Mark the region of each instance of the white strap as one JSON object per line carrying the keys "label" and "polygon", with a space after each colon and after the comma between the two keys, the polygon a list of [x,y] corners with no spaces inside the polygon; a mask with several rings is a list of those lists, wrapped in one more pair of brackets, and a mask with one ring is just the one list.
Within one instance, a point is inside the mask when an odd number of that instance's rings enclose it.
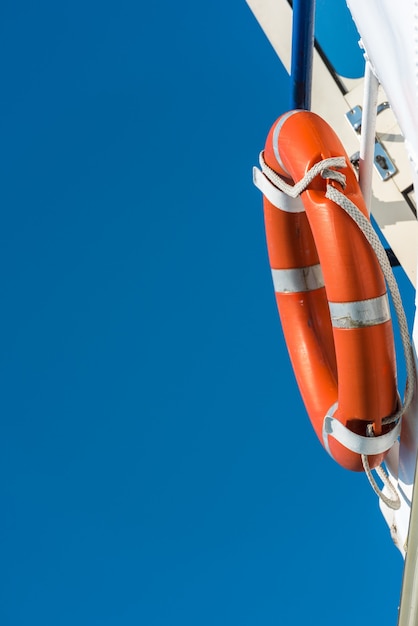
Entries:
{"label": "white strap", "polygon": [[288,213],[300,213],[305,211],[303,204],[300,197],[292,198],[273,185],[263,173],[257,167],[253,167],[253,180],[254,184],[263,194],[276,208]]}
{"label": "white strap", "polygon": [[361,436],[353,432],[333,417],[338,404],[334,404],[328,412],[324,419],[322,434],[324,445],[328,453],[332,456],[329,446],[328,438],[330,435],[345,447],[353,452],[367,456],[372,455],[380,454],[390,449],[399,436],[401,428],[401,422],[400,420],[391,431],[383,435],[372,437]]}

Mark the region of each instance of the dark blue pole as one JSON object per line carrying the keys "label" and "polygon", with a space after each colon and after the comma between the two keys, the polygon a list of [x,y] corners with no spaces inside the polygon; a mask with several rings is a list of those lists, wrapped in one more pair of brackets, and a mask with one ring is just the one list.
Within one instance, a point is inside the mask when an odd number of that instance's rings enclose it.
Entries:
{"label": "dark blue pole", "polygon": [[291,59],[291,97],[290,108],[310,110],[311,106],[312,73],[314,38],[314,30],[315,0],[293,0],[292,52]]}

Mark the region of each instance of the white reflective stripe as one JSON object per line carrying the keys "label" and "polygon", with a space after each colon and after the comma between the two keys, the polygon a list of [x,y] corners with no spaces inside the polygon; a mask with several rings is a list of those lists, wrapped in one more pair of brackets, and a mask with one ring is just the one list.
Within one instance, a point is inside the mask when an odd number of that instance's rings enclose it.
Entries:
{"label": "white reflective stripe", "polygon": [[279,120],[274,129],[273,134],[273,146],[274,154],[278,163],[283,170],[288,174],[290,174],[284,166],[280,156],[279,149],[279,145],[278,143],[279,139],[279,135],[283,125],[290,117],[296,113],[302,112],[300,110],[292,110],[283,115]]}
{"label": "white reflective stripe", "polygon": [[383,435],[372,437],[367,437],[356,434],[343,425],[343,424],[333,417],[338,404],[334,404],[324,419],[322,434],[324,445],[328,453],[332,456],[330,451],[328,437],[331,436],[348,449],[355,453],[367,455],[366,456],[380,454],[390,449],[400,434],[401,426],[401,421],[389,432]]}
{"label": "white reflective stripe", "polygon": [[321,268],[319,264],[301,268],[285,269],[271,269],[274,287],[276,293],[295,293],[311,291],[318,289],[324,286],[324,281]]}
{"label": "white reflective stripe", "polygon": [[352,329],[377,325],[385,322],[391,319],[389,303],[386,293],[379,297],[360,301],[343,303],[329,302],[329,306],[332,324],[335,328]]}
{"label": "white reflective stripe", "polygon": [[261,170],[254,166],[253,171],[253,180],[254,184],[271,203],[275,207],[285,212],[294,213],[300,213],[305,211],[303,203],[300,197],[292,198],[274,186],[268,178],[263,174]]}

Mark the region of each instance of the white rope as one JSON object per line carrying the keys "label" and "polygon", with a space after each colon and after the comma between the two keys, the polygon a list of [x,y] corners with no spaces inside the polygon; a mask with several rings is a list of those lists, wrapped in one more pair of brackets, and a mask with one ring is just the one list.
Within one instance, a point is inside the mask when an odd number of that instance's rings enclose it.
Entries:
{"label": "white rope", "polygon": [[370,221],[365,217],[352,201],[332,186],[328,184],[327,188],[326,197],[334,202],[350,215],[362,232],[373,249],[380,265],[387,283],[392,299],[398,322],[403,349],[406,366],[407,379],[404,402],[394,414],[381,420],[383,425],[389,424],[395,422],[400,419],[405,412],[409,409],[413,398],[413,382],[415,378],[415,366],[413,354],[405,312],[402,303],[400,292],[385,250],[372,226]]}
{"label": "white rope", "polygon": [[381,465],[376,468],[377,473],[389,491],[392,497],[386,496],[377,484],[370,468],[367,455],[362,455],[363,466],[367,477],[372,488],[378,497],[390,508],[397,511],[401,505],[400,499],[395,487],[390,480],[389,476]]}
{"label": "white rope", "polygon": [[[343,209],[355,222],[365,237],[375,253],[387,283],[392,299],[398,322],[406,366],[407,378],[404,401],[395,413],[383,419],[381,424],[386,425],[398,421],[409,408],[412,402],[415,376],[415,365],[406,317],[402,303],[400,292],[385,250],[370,222],[350,199],[331,185],[327,184],[326,198],[331,200]],[[292,197],[296,197],[301,194],[315,177],[320,174],[325,179],[332,179],[339,183],[345,189],[345,177],[342,173],[329,169],[330,167],[343,168],[348,167],[344,157],[335,157],[323,160],[314,165],[301,180],[293,186],[287,183],[272,169],[265,163],[263,153],[260,153],[260,163],[263,173],[282,191]],[[392,498],[388,498],[377,485],[370,468],[367,455],[361,455],[365,472],[374,491],[385,503],[389,508],[396,509],[400,508],[400,500],[396,490],[382,466],[377,467],[376,471],[392,495]],[[372,428],[369,435],[373,436]]]}
{"label": "white rope", "polygon": [[341,168],[346,166],[345,157],[334,157],[322,160],[314,165],[299,182],[294,185],[287,184],[273,169],[268,166],[264,159],[263,151],[259,156],[259,160],[260,166],[263,172],[270,181],[283,192],[294,199],[302,193],[317,175],[321,174],[323,178],[332,178],[341,184],[344,189],[346,177],[341,173],[328,168],[334,167]]}
{"label": "white rope", "polygon": [[[413,397],[413,381],[415,377],[415,365],[406,317],[397,283],[384,248],[370,222],[352,202],[343,194],[328,184],[326,196],[345,210],[356,223],[374,250],[386,280],[392,299],[398,322],[406,366],[407,378],[404,401],[395,413],[383,419],[381,424],[385,425],[398,421],[410,407]],[[400,508],[400,500],[396,489],[381,465],[376,468],[377,473],[392,495],[392,498],[388,498],[377,485],[370,468],[367,455],[361,455],[362,463],[367,477],[373,489],[380,499],[390,508],[396,510]]]}

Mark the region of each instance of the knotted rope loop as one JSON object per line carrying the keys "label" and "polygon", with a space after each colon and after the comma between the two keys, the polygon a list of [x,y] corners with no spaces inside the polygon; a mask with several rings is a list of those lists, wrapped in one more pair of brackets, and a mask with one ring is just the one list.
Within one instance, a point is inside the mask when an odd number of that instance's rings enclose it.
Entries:
{"label": "knotted rope loop", "polygon": [[330,168],[343,168],[347,167],[346,161],[344,157],[331,157],[318,162],[308,171],[302,179],[293,185],[286,183],[280,175],[276,172],[265,162],[263,152],[261,152],[259,158],[260,167],[267,178],[279,189],[287,195],[293,198],[298,197],[309,185],[316,176],[321,175],[324,179],[333,180],[339,183],[344,190],[346,183],[346,176],[340,172],[336,171]]}

